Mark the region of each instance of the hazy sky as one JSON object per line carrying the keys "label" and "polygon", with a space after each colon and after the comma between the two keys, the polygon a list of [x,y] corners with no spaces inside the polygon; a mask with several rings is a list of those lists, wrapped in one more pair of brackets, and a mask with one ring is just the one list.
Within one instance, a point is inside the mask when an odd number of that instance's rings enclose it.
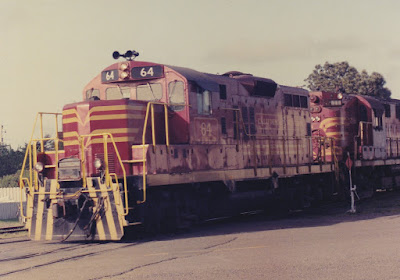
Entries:
{"label": "hazy sky", "polygon": [[359,70],[376,71],[385,77],[393,98],[400,98],[400,0],[337,0],[333,1],[315,0],[236,0],[200,0],[121,1],[115,0],[0,0],[0,123],[6,130],[4,141],[15,148],[28,142],[36,112],[61,112],[63,105],[80,100],[82,88],[105,67],[115,62],[111,55],[114,50],[124,52],[132,48],[140,53],[138,60],[149,61],[187,67],[210,73],[223,73],[233,69],[272,79],[280,84],[301,86],[316,64],[322,64],[326,61],[332,62],[347,61]]}

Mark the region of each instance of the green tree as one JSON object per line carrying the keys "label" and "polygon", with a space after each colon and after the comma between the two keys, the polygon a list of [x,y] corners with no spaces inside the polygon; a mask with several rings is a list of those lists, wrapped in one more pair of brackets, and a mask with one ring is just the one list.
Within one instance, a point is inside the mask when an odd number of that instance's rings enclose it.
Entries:
{"label": "green tree", "polygon": [[351,66],[345,61],[343,62],[331,63],[327,62],[323,65],[318,64],[305,81],[308,82],[308,88],[313,91],[324,91],[348,93],[374,96],[384,98],[389,98],[391,94],[390,90],[385,87],[386,82],[384,78],[381,74],[374,72],[370,75],[363,69],[360,74],[355,67]]}
{"label": "green tree", "polygon": [[21,169],[23,161],[25,155],[25,151],[26,147],[17,149],[18,150],[15,150],[11,149],[13,148],[1,146],[3,147],[0,147],[0,177],[2,177],[6,175],[14,174],[19,170]]}

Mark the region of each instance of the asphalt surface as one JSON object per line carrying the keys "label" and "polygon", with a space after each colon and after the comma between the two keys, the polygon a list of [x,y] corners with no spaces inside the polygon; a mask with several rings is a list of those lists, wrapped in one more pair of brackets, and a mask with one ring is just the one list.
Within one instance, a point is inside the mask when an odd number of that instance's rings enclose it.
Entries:
{"label": "asphalt surface", "polygon": [[24,237],[0,240],[0,278],[9,279],[172,279],[317,279],[400,279],[400,192],[378,194],[376,198],[364,201],[357,206],[359,212],[355,214],[345,213],[349,206],[342,203],[331,204],[317,209],[300,213],[292,213],[289,217],[279,219],[257,215],[199,226],[186,233],[181,233],[170,236],[158,236],[151,239],[143,239],[104,243],[56,243],[27,241]]}

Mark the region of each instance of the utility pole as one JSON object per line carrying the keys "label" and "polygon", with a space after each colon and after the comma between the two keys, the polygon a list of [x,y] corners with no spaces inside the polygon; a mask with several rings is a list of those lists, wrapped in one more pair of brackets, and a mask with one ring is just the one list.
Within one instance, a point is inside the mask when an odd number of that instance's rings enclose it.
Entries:
{"label": "utility pole", "polygon": [[0,136],[0,145],[3,146],[4,144],[4,136],[5,130],[4,132],[4,127],[5,126],[1,125]]}
{"label": "utility pole", "polygon": [[3,125],[1,125],[1,133],[0,131],[1,140],[0,145],[4,145],[4,133],[5,133]]}
{"label": "utility pole", "polygon": [[4,141],[5,134],[6,132],[3,125],[1,125],[0,130],[0,151],[2,152],[6,149],[7,149],[9,145],[6,145]]}

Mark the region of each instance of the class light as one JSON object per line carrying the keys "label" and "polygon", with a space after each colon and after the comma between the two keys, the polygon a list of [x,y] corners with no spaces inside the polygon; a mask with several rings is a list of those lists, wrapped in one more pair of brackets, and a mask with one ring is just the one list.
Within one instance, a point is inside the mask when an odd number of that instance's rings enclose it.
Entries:
{"label": "class light", "polygon": [[39,173],[43,172],[44,168],[44,164],[42,162],[38,162],[34,165],[36,166],[34,167],[37,172]]}
{"label": "class light", "polygon": [[95,159],[94,162],[94,166],[96,169],[100,169],[103,165],[102,160],[100,159]]}

